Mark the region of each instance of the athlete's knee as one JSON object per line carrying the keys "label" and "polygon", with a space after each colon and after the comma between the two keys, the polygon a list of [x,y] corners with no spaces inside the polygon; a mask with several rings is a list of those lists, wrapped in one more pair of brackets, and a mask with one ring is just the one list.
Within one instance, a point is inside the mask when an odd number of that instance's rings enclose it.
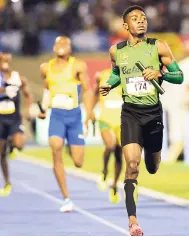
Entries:
{"label": "athlete's knee", "polygon": [[62,151],[63,142],[62,139],[57,137],[58,138],[50,138],[49,141],[50,146],[53,154],[55,154]]}
{"label": "athlete's knee", "polygon": [[18,150],[22,150],[24,147],[24,138],[22,137],[19,138],[19,136],[17,139],[13,139],[12,142],[12,146],[17,148]]}
{"label": "athlete's knee", "polygon": [[136,159],[131,159],[127,161],[126,173],[126,177],[129,178],[137,178],[139,173],[139,169],[140,161]]}
{"label": "athlete's knee", "polygon": [[147,152],[145,152],[145,162],[147,171],[151,174],[155,174],[158,170],[160,165],[161,157],[161,153],[159,154],[151,154]]}
{"label": "athlete's knee", "polygon": [[23,150],[24,146],[24,143],[17,143],[12,146],[16,147],[19,151]]}
{"label": "athlete's knee", "polygon": [[155,163],[157,164],[154,164],[150,166],[146,165],[147,170],[150,174],[154,174],[158,171],[160,163]]}
{"label": "athlete's knee", "polygon": [[52,146],[51,149],[53,154],[54,154],[58,153],[62,151],[62,146]]}
{"label": "athlete's knee", "polygon": [[132,159],[134,160],[129,160],[127,163],[128,169],[132,170],[133,171],[138,171],[140,162],[139,161],[139,160]]}
{"label": "athlete's knee", "polygon": [[84,158],[84,154],[80,154],[80,156],[79,154],[75,160],[74,158],[74,164],[77,168],[81,168],[83,166]]}
{"label": "athlete's knee", "polygon": [[74,165],[78,168],[81,168],[83,165],[83,161],[74,161]]}
{"label": "athlete's knee", "polygon": [[77,157],[77,159],[74,159],[74,164],[77,168],[81,168],[83,165],[83,160],[84,162],[83,155],[79,155],[81,156]]}
{"label": "athlete's knee", "polygon": [[80,153],[82,154],[77,154],[77,156],[73,158],[74,164],[77,168],[81,168],[83,166],[84,158],[84,153]]}
{"label": "athlete's knee", "polygon": [[24,147],[25,139],[25,135],[22,133],[16,133],[12,135],[11,145],[14,147],[15,147],[19,150],[22,150]]}
{"label": "athlete's knee", "polygon": [[159,167],[150,167],[152,168],[147,168],[148,172],[151,174],[155,174],[157,172],[158,168]]}
{"label": "athlete's knee", "polygon": [[114,152],[116,147],[115,144],[106,144],[106,151],[113,152]]}

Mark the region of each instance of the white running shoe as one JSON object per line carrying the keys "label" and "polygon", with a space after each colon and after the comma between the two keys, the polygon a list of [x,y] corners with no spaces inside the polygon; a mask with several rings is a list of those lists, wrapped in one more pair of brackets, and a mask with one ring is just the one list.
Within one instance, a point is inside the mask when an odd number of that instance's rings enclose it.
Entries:
{"label": "white running shoe", "polygon": [[73,201],[72,203],[71,199],[67,198],[63,200],[65,201],[64,202],[61,208],[60,207],[60,212],[71,212],[73,209]]}

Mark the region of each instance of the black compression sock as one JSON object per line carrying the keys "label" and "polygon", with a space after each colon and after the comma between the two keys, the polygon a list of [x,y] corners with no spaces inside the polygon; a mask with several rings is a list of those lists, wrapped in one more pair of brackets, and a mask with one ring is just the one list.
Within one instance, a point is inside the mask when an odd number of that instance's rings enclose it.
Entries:
{"label": "black compression sock", "polygon": [[124,182],[125,198],[125,202],[128,215],[129,216],[136,216],[136,205],[138,193],[138,184],[137,180],[131,179],[126,179]]}

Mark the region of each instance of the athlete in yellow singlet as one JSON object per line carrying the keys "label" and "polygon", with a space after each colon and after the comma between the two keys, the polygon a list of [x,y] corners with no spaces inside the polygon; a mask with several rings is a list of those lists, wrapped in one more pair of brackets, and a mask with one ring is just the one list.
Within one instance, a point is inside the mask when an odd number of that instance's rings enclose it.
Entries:
{"label": "athlete in yellow singlet", "polygon": [[[52,150],[54,172],[64,198],[64,203],[60,210],[60,211],[65,212],[72,211],[73,207],[73,204],[69,196],[67,188],[64,168],[62,160],[62,151],[66,139],[69,146],[71,156],[76,167],[81,167],[83,163],[84,153],[84,143],[85,145],[82,120],[81,116],[80,101],[81,89],[83,92],[83,100],[86,110],[86,126],[89,117],[88,113],[89,109],[90,95],[88,83],[88,77],[86,65],[84,62],[79,60],[74,57],[70,56],[71,52],[71,42],[69,38],[60,36],[56,39],[53,49],[56,55],[56,57],[48,62],[42,64],[40,68],[41,76],[44,80],[44,90],[42,106],[44,110],[51,106],[51,112],[49,128],[49,143]],[[46,114],[41,113],[37,116],[42,119],[46,117]]]}
{"label": "athlete in yellow singlet", "polygon": [[96,82],[94,90],[93,103],[93,108],[99,101],[100,105],[100,111],[99,124],[102,138],[104,142],[105,148],[104,152],[103,157],[104,164],[102,174],[99,178],[98,182],[98,186],[100,190],[105,191],[108,187],[107,183],[108,165],[109,159],[112,152],[114,153],[115,157],[115,172],[114,181],[110,189],[109,196],[109,200],[114,203],[118,203],[120,200],[120,196],[117,187],[117,183],[119,176],[121,172],[122,164],[122,154],[120,142],[120,124],[121,108],[122,100],[121,93],[122,95],[121,87],[118,87],[114,90],[106,97],[102,96],[99,92],[99,86],[105,83],[109,77],[111,73],[111,69],[107,69],[103,71],[96,74]]}

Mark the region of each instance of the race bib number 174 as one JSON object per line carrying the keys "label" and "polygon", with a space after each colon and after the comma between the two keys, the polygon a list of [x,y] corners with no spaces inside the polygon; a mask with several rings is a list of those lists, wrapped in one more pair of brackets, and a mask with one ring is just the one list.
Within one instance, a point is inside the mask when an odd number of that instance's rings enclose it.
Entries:
{"label": "race bib number 174", "polygon": [[140,96],[146,96],[148,94],[152,95],[155,94],[155,89],[151,82],[149,81],[144,80],[144,77],[132,77],[130,78],[126,78],[126,84],[127,92],[129,95]]}

